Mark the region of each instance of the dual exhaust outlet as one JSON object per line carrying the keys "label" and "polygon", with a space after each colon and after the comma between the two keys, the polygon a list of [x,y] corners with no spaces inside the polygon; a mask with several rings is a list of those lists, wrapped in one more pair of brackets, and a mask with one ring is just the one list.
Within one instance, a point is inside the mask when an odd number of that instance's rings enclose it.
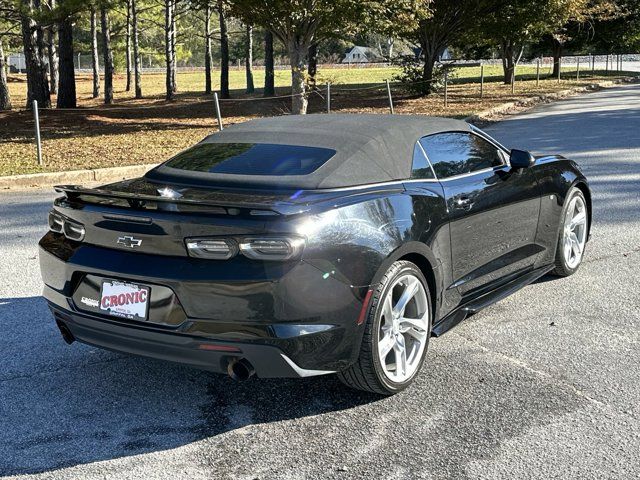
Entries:
{"label": "dual exhaust outlet", "polygon": [[[255,375],[255,370],[252,364],[247,359],[235,357],[228,362],[227,367],[227,372],[230,378],[240,382],[245,381]],[[73,334],[66,324],[62,321],[56,319],[56,323],[59,329],[63,339],[69,345],[75,342],[75,338]]]}

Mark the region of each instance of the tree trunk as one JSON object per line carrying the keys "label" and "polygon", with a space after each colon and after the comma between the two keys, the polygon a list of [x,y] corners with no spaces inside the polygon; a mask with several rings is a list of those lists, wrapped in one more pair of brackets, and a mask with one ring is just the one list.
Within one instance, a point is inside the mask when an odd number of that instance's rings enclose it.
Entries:
{"label": "tree trunk", "polygon": [[172,0],[172,10],[171,19],[172,23],[171,34],[171,39],[172,61],[173,65],[172,72],[172,79],[173,91],[174,95],[178,90],[177,83],[177,15],[176,13],[178,0]]}
{"label": "tree trunk", "polygon": [[436,72],[436,67],[441,51],[444,49],[433,35],[423,28],[423,37],[420,42],[423,53],[423,62],[422,83],[418,86],[423,95],[430,95],[434,90],[436,83],[437,85]]}
{"label": "tree trunk", "polygon": [[503,67],[503,83],[506,85],[510,84],[514,78],[516,68],[520,60],[523,51],[523,47],[518,48],[512,40],[503,40],[501,47],[501,52]]}
{"label": "tree trunk", "polygon": [[105,104],[113,104],[113,76],[114,72],[113,55],[111,43],[111,37],[109,15],[106,7],[101,7],[101,21],[103,45],[104,67],[104,79],[105,83],[104,90],[104,98]]}
{"label": "tree trunk", "polygon": [[273,35],[271,31],[267,30],[265,33],[265,83],[263,95],[267,97],[275,95],[275,87],[274,64]]}
{"label": "tree trunk", "polygon": [[91,29],[92,61],[93,83],[93,90],[92,94],[93,98],[98,98],[100,95],[100,83],[99,60],[98,48],[97,25],[97,16],[95,7],[92,7],[90,17]]}
{"label": "tree trunk", "polygon": [[513,74],[513,66],[511,60],[511,56],[508,51],[508,47],[503,46],[501,55],[502,59],[503,71],[503,82],[505,85],[511,83],[511,78]]}
{"label": "tree trunk", "polygon": [[[48,63],[49,69],[50,91],[53,95],[58,93],[58,84],[59,74],[58,69],[57,36],[57,32],[55,22],[47,30],[47,43]],[[56,0],[49,0],[48,5],[50,10],[55,9],[56,4]]]}
{"label": "tree trunk", "polygon": [[125,91],[131,91],[132,69],[131,46],[131,6],[132,0],[126,0],[126,35],[125,42],[126,76],[126,86]]}
{"label": "tree trunk", "polygon": [[[47,44],[45,40],[45,32],[42,26],[38,23],[36,27],[37,39],[37,49],[41,64],[45,66],[45,76],[48,83],[49,81],[49,68],[48,51]],[[40,9],[40,0],[35,0],[34,5],[36,9]],[[49,86],[49,90],[51,94],[51,89]],[[37,12],[41,14],[40,10]]]}
{"label": "tree trunk", "polygon": [[175,24],[173,19],[174,9],[174,0],[165,0],[165,52],[166,74],[166,99],[171,101],[174,97],[174,94],[176,90],[175,81],[175,63],[173,55],[174,53],[174,40],[173,29]]}
{"label": "tree trunk", "polygon": [[2,43],[2,38],[0,35],[0,110],[11,110],[12,106],[11,102],[10,93],[8,87],[6,69],[5,56]]}
{"label": "tree trunk", "polygon": [[420,25],[419,34],[419,40],[423,55],[423,62],[422,83],[418,84],[419,89],[423,95],[430,95],[434,90],[437,80],[434,78],[436,74],[436,67],[440,54],[447,46],[442,44],[447,40],[446,35],[442,35],[441,31],[433,31],[424,23]]}
{"label": "tree trunk", "polygon": [[24,9],[21,14],[21,25],[23,46],[27,76],[27,108],[32,109],[34,99],[38,102],[40,108],[51,108],[50,90],[47,75],[47,66],[42,60],[42,56],[39,49],[38,42],[38,38],[36,22],[29,16],[33,11],[33,0],[23,0]]}
{"label": "tree trunk", "polygon": [[142,71],[141,58],[139,48],[139,36],[138,21],[137,0],[131,0],[132,29],[133,39],[133,57],[134,69],[135,91],[135,99],[142,99]]}
{"label": "tree trunk", "polygon": [[552,42],[553,66],[552,78],[557,78],[561,64],[561,60],[563,52],[563,44],[559,41],[553,37]]}
{"label": "tree trunk", "polygon": [[313,43],[309,48],[308,53],[308,83],[310,91],[315,91],[317,88],[316,84],[317,66],[317,57],[318,47],[317,43]]}
{"label": "tree trunk", "polygon": [[292,79],[292,114],[306,114],[308,103],[305,81],[306,64],[305,59],[309,46],[296,41],[296,39],[289,39],[288,46],[290,60]]}
{"label": "tree trunk", "polygon": [[48,63],[49,71],[50,91],[53,95],[58,93],[59,72],[58,68],[59,58],[58,60],[57,43],[58,39],[57,30],[55,24],[52,24],[47,31],[47,43]]}
{"label": "tree trunk", "polygon": [[253,27],[250,25],[246,25],[246,32],[245,55],[246,85],[246,93],[253,93],[255,90],[253,74],[252,65],[253,67]]}
{"label": "tree trunk", "polygon": [[435,81],[434,79],[435,67],[437,59],[432,55],[425,55],[423,67],[423,82],[421,90],[424,95],[428,95],[432,93],[434,88]]}
{"label": "tree trunk", "polygon": [[205,62],[204,60],[205,68],[205,94],[212,94],[212,63],[211,24],[212,8],[209,0],[207,0],[205,15]]}
{"label": "tree trunk", "polygon": [[50,90],[52,94],[57,94],[58,92],[59,73],[58,66],[58,55],[56,43],[57,41],[57,31],[52,27],[47,32],[47,42],[48,56],[49,70]]}
{"label": "tree trunk", "polygon": [[230,98],[229,83],[229,41],[224,0],[218,0],[218,9],[220,25],[220,45],[221,61],[220,94],[221,98]]}
{"label": "tree trunk", "polygon": [[57,100],[57,108],[76,108],[76,89],[74,59],[73,32],[72,18],[67,17],[58,24],[59,50],[59,90]]}

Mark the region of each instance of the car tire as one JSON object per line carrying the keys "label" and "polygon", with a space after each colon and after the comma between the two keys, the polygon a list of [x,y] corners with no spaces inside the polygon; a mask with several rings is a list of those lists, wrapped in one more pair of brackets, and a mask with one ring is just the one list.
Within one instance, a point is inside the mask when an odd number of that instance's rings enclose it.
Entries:
{"label": "car tire", "polygon": [[589,215],[588,204],[582,191],[578,187],[573,187],[569,192],[562,210],[560,227],[558,237],[555,260],[555,266],[551,273],[556,276],[565,277],[572,275],[578,270],[582,262],[583,258],[589,230]]}
{"label": "car tire", "polygon": [[[392,395],[405,389],[413,382],[425,359],[432,327],[432,301],[427,281],[418,267],[413,263],[406,261],[397,261],[390,267],[374,290],[365,324],[365,330],[358,359],[353,365],[338,374],[341,381],[350,387],[382,395]],[[407,295],[415,288],[417,293],[400,308],[400,304],[406,289]],[[383,353],[389,345],[389,341],[395,342],[390,352],[383,358]],[[402,348],[405,349],[404,361],[397,361],[401,355]],[[401,318],[396,314],[402,312]],[[403,332],[409,324],[409,329]],[[387,303],[390,298],[391,306]],[[399,364],[405,367],[400,369]]]}

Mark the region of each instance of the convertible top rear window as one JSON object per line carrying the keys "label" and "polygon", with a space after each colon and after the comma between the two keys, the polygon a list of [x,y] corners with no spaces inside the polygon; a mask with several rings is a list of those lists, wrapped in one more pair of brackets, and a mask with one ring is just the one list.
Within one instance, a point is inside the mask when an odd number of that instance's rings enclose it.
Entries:
{"label": "convertible top rear window", "polygon": [[325,148],[261,143],[202,143],[182,152],[165,163],[164,166],[180,170],[221,174],[264,176],[282,176],[307,175],[315,171],[336,154],[335,150]]}

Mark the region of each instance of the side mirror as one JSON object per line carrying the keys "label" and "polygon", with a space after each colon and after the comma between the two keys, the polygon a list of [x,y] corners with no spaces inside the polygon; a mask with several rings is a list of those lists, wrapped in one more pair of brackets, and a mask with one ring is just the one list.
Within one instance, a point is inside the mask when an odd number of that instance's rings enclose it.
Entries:
{"label": "side mirror", "polygon": [[536,160],[534,156],[530,152],[521,150],[513,149],[510,155],[510,164],[513,169],[517,169],[530,168],[535,164]]}

